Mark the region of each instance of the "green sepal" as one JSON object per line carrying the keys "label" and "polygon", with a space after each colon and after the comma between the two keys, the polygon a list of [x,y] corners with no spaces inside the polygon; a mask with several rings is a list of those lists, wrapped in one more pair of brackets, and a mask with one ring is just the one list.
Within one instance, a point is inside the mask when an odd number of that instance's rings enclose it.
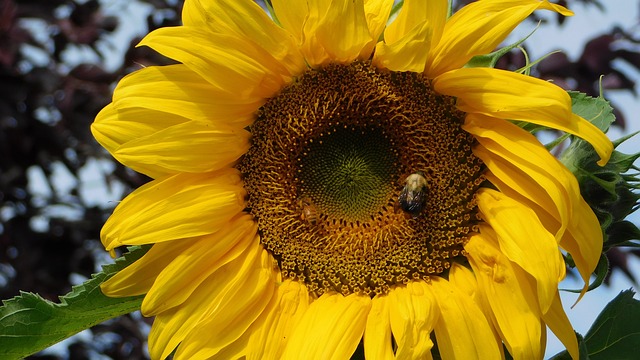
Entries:
{"label": "green sepal", "polygon": [[264,3],[266,9],[269,15],[277,25],[282,26],[276,15],[275,11],[273,7],[272,2],[271,0],[265,0]]}
{"label": "green sepal", "polygon": [[119,298],[111,298],[104,295],[100,289],[100,284],[117,272],[135,261],[145,254],[149,247],[136,246],[128,248],[129,252],[117,259],[114,264],[105,265],[102,272],[95,274],[84,283],[73,287],[71,292],[59,298],[61,302],[55,303],[45,299],[36,294],[25,292],[11,299],[2,301],[3,305],[0,309],[0,359],[20,359],[44,349],[87,328],[118,316],[139,310],[143,296]]}
{"label": "green sepal", "polygon": [[524,42],[527,38],[533,34],[533,32],[528,35],[522,39],[512,44],[499,49],[489,54],[481,55],[477,55],[471,58],[464,67],[486,67],[495,68],[496,65],[500,58]]}
{"label": "green sepal", "polygon": [[404,0],[400,0],[393,5],[391,10],[390,12],[389,19],[394,19],[402,8],[404,4]]}
{"label": "green sepal", "polygon": [[605,247],[612,248],[610,247],[621,246],[640,247],[640,244],[629,242],[632,240],[640,240],[640,230],[636,225],[629,221],[625,221],[613,222],[607,230],[608,238]]}
{"label": "green sepal", "polygon": [[[559,158],[576,177],[580,185],[581,194],[597,216],[604,234],[604,252],[615,246],[630,246],[635,244],[628,242],[639,238],[640,230],[633,224],[624,220],[628,215],[637,210],[640,203],[640,196],[637,191],[640,183],[637,172],[638,168],[633,164],[640,156],[640,152],[633,154],[625,154],[614,150],[608,163],[602,167],[596,164],[599,158],[592,146],[585,141],[573,136],[571,144],[565,152]],[[601,97],[595,98],[576,92],[569,92],[572,102],[572,110],[605,132],[607,131],[614,120],[613,110],[607,101]],[[613,141],[615,147],[632,137],[632,135]]]}
{"label": "green sepal", "polygon": [[[609,260],[603,252],[600,257],[599,261],[596,267],[593,272],[596,275],[594,280],[589,285],[587,291],[590,291],[600,286],[604,281],[606,277],[609,272]],[[575,264],[570,254],[567,254],[565,260],[568,265],[572,268],[574,268]],[[574,293],[581,293],[582,289],[560,289],[563,291]]]}

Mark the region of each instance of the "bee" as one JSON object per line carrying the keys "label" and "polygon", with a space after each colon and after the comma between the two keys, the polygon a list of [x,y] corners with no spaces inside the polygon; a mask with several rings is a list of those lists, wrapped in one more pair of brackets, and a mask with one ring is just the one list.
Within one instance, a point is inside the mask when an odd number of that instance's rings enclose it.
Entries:
{"label": "bee", "polygon": [[400,209],[416,218],[425,207],[427,197],[426,193],[427,189],[427,183],[423,172],[419,171],[408,176],[405,180],[405,187],[402,189],[398,198],[398,204]]}
{"label": "bee", "polygon": [[306,221],[312,225],[316,225],[318,217],[316,208],[311,199],[307,196],[303,196],[298,199],[298,204],[301,210],[300,218],[304,221]]}

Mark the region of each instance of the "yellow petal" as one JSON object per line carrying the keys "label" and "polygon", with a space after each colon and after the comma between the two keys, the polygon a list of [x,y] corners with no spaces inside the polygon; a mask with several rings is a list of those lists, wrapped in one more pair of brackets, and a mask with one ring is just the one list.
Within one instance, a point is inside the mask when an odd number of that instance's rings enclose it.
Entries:
{"label": "yellow petal", "polygon": [[[242,129],[191,121],[184,122],[169,126],[166,122],[185,120],[169,114],[138,108],[110,111],[114,108],[107,106],[101,113],[101,120],[110,117],[106,122],[94,123],[92,130],[97,140],[107,148],[118,161],[137,171],[156,178],[180,172],[204,172],[217,170],[236,161],[248,150],[250,133]],[[132,116],[152,117],[158,121],[156,129],[134,120]],[[164,128],[159,128],[164,124],[168,125]]]}
{"label": "yellow petal", "polygon": [[444,279],[436,276],[432,277],[431,284],[432,291],[436,298],[441,315],[435,326],[435,333],[440,354],[445,359],[499,359],[501,355],[498,343],[494,337],[489,323],[480,308],[474,303],[472,299]]}
{"label": "yellow petal", "polygon": [[394,3],[394,0],[364,0],[364,9],[368,26],[369,28],[372,39],[377,41],[385,28],[389,15]]}
{"label": "yellow petal", "polygon": [[192,294],[187,302],[157,315],[154,320],[148,339],[151,358],[158,359],[165,359],[176,347],[192,330],[199,331],[199,323],[212,311],[222,304],[232,301],[241,287],[249,286],[254,283],[258,273],[259,261],[262,248],[257,242],[249,247],[239,258],[225,265],[214,274],[206,279]]}
{"label": "yellow petal", "polygon": [[[119,83],[114,93],[114,102],[105,107],[98,115],[91,128],[96,139],[122,163],[153,178],[157,178],[183,171],[188,172],[210,171],[238,158],[247,147],[248,133],[242,128],[254,121],[255,113],[264,100],[254,101],[238,101],[235,94],[221,93],[197,74],[180,64],[162,67],[148,67],[127,76]],[[189,138],[186,142],[181,140],[185,137]]]}
{"label": "yellow petal", "polygon": [[251,360],[270,359],[280,359],[293,330],[299,323],[302,317],[309,307],[310,299],[308,291],[304,285],[296,281],[286,280],[277,286],[276,291],[275,300],[264,312],[266,316],[261,327],[257,329],[251,336],[248,343],[247,355],[247,359]]}
{"label": "yellow petal", "polygon": [[348,63],[356,59],[368,59],[374,47],[376,39],[373,38],[369,30],[364,8],[363,0],[320,0],[309,3],[309,15],[304,26],[304,42],[302,46],[303,53],[309,65],[313,67],[318,67],[333,62]]}
{"label": "yellow petal", "polygon": [[183,23],[187,26],[197,26],[201,25],[208,26],[212,32],[231,33],[239,37],[250,41],[254,46],[263,48],[277,60],[287,68],[290,74],[295,75],[302,73],[306,68],[303,56],[299,51],[294,38],[289,32],[275,24],[262,8],[255,1],[243,0],[222,0],[212,1],[192,0],[185,2],[183,9]]}
{"label": "yellow petal", "polygon": [[466,295],[471,298],[475,298],[477,291],[477,282],[474,275],[472,271],[466,267],[458,263],[453,263],[450,270],[449,275],[449,282],[456,287]]}
{"label": "yellow petal", "polygon": [[[585,140],[591,144],[600,157],[600,160],[596,163],[601,166],[606,165],[610,158],[613,149],[613,145],[612,143],[601,130],[591,123],[583,118],[575,114],[571,114],[572,117],[571,126],[566,128],[555,127],[560,130],[573,134]],[[552,128],[555,126],[546,125]]]}
{"label": "yellow petal", "polygon": [[558,291],[548,312],[541,315],[547,325],[564,345],[571,356],[575,360],[579,360],[579,350],[576,335],[572,326],[565,312]]}
{"label": "yellow petal", "polygon": [[468,114],[463,128],[476,136],[480,144],[474,149],[474,153],[481,158],[490,171],[486,177],[502,192],[533,209],[547,230],[555,234],[560,246],[571,253],[585,283],[582,294],[586,291],[590,276],[599,261],[602,245],[602,232],[597,218],[580,194],[579,185],[573,174],[544,148],[533,135],[508,122],[478,114]]}
{"label": "yellow petal", "polygon": [[442,32],[447,12],[447,0],[428,1],[412,0],[404,3],[397,18],[385,29],[384,40],[376,45],[373,62],[377,66],[389,69],[393,71],[404,71],[423,72],[432,43],[437,42]]}
{"label": "yellow petal", "polygon": [[[586,292],[588,288],[591,275],[598,263],[603,245],[603,235],[597,218],[585,200],[580,198],[578,202],[572,202],[573,208],[569,223],[559,243],[561,247],[570,253],[585,284],[577,301],[579,301]],[[555,212],[548,210],[553,208],[553,204],[547,204],[538,197],[530,198],[528,193],[518,191],[507,185],[492,173],[487,173],[487,179],[495,185],[499,190],[535,211],[538,217],[546,228],[552,233],[557,233],[561,225],[561,220]],[[525,184],[529,181],[525,179],[519,183]],[[564,274],[560,274],[560,278],[564,278]]]}
{"label": "yellow petal", "polygon": [[134,168],[156,167],[171,173],[186,172],[206,172],[220,169],[238,160],[249,148],[250,133],[246,130],[215,126],[194,121],[190,121],[167,128],[154,133],[147,133],[122,145],[114,151],[113,155],[119,161]]}
{"label": "yellow petal", "polygon": [[303,31],[304,24],[309,16],[309,5],[307,1],[272,0],[272,5],[277,19],[281,26],[292,34],[297,41],[298,44],[302,44],[304,36]]}
{"label": "yellow petal", "polygon": [[152,287],[143,301],[141,310],[145,316],[151,316],[165,311],[186,301],[189,297],[202,282],[221,267],[239,257],[256,237],[257,226],[254,220],[248,215],[242,215],[231,220],[226,226],[216,233],[193,240],[193,245],[179,253],[174,254],[174,259],[158,276],[156,282],[157,286]]}
{"label": "yellow petal", "polygon": [[495,327],[514,359],[541,359],[544,353],[544,344],[546,334],[544,324],[541,320],[541,316],[534,287],[530,286],[526,280],[521,282],[512,263],[503,255],[498,247],[495,235],[490,228],[482,227],[480,235],[473,235],[464,247],[468,254],[468,258],[478,282],[479,290],[478,294],[488,306],[496,322]]}
{"label": "yellow petal", "polygon": [[551,4],[547,1],[531,0],[499,0],[495,1],[477,1],[465,6],[454,14],[446,23],[441,41],[433,49],[430,62],[426,70],[428,76],[432,78],[451,70],[459,68],[468,62],[473,56],[490,53],[511,33],[513,29],[534,11],[538,9],[545,9],[555,11],[566,16],[573,14],[562,6]]}
{"label": "yellow petal", "polygon": [[562,220],[562,226],[556,235],[559,239],[563,234],[571,218],[572,202],[578,201],[581,197],[578,183],[574,175],[569,172],[534,136],[510,122],[478,114],[470,114],[465,118],[464,130],[474,135],[480,144],[474,151],[485,163],[489,169],[506,183],[513,186],[513,189],[532,198],[537,198],[549,205],[550,210]]}
{"label": "yellow petal", "polygon": [[101,238],[107,252],[121,245],[142,245],[210,234],[216,232],[231,218],[243,210],[245,192],[241,184],[238,171],[234,169],[227,169],[214,173],[192,174],[181,174],[149,182],[128,195],[116,208],[103,227],[101,233]]}
{"label": "yellow petal", "polygon": [[439,76],[433,80],[434,89],[441,94],[458,97],[457,107],[461,110],[468,113],[479,113],[502,119],[508,119],[525,121],[564,131],[582,138],[591,144],[600,157],[599,165],[606,164],[613,149],[611,141],[596,127],[587,121],[572,113],[570,97],[563,89],[546,81],[532,77],[503,70],[484,68],[465,68],[450,71]]}
{"label": "yellow petal", "polygon": [[483,313],[487,321],[491,331],[492,338],[498,346],[500,355],[499,358],[504,359],[504,349],[502,346],[502,340],[498,332],[495,327],[496,321],[490,307],[487,303],[485,298],[479,295],[479,289],[477,281],[472,270],[458,263],[453,263],[449,273],[449,283],[454,286],[465,295],[474,300],[475,304]]}
{"label": "yellow petal", "polygon": [[[409,36],[416,33],[416,28],[422,28],[426,22],[431,30],[428,32],[430,36],[434,36],[434,42],[437,43],[443,31],[448,9],[448,2],[445,0],[433,0],[429,1],[415,0],[406,0],[403,5],[395,20],[385,29],[384,36],[386,44],[393,44]],[[432,42],[431,37],[426,42],[427,46]],[[428,52],[430,47],[427,47]]]}
{"label": "yellow petal", "polygon": [[202,319],[194,330],[188,333],[178,348],[174,359],[202,359],[211,357],[224,349],[238,339],[261,314],[275,292],[275,282],[276,274],[273,265],[273,257],[259,245],[260,249],[257,261],[251,266],[245,274],[242,283],[237,284],[219,299],[219,303],[211,298],[212,303]]}
{"label": "yellow petal", "polygon": [[182,63],[204,78],[218,90],[232,92],[242,99],[268,98],[276,94],[292,78],[287,68],[265,50],[245,39],[232,34],[211,32],[199,27],[192,27],[182,26],[161,28],[150,33],[140,42],[138,46],[149,46],[163,55]]}
{"label": "yellow petal", "polygon": [[[211,84],[198,74],[182,64],[163,66],[152,66],[137,71],[124,77],[118,84],[114,92],[113,102],[118,109],[133,108],[141,107],[147,109],[160,111],[198,121],[231,124],[241,127],[246,126],[247,120],[253,119],[255,111],[266,101],[261,98],[242,98],[230,88],[220,88]],[[137,121],[148,123],[155,122],[155,118],[148,119],[142,118]]]}
{"label": "yellow petal", "polygon": [[497,191],[489,189],[481,189],[477,193],[478,208],[483,217],[496,233],[501,251],[512,261],[518,265],[535,278],[539,300],[543,312],[547,311],[553,301],[554,295],[558,287],[560,268],[565,266],[564,262],[559,261],[559,250],[554,237],[544,227],[534,212],[525,206]]}
{"label": "yellow petal", "polygon": [[398,286],[389,293],[389,312],[391,329],[397,346],[396,359],[432,359],[431,350],[433,343],[430,339],[430,335],[440,315],[436,300],[428,284],[422,281],[408,283],[406,286]]}
{"label": "yellow petal", "polygon": [[[260,315],[239,338],[209,358],[213,360],[244,359],[278,359],[284,344],[288,338],[289,327],[294,323],[294,319],[299,317],[308,308],[309,302],[308,292],[304,286],[287,280],[283,283],[280,278],[280,273],[276,271],[276,291]],[[279,353],[268,352],[275,349]],[[305,302],[302,298],[307,298]],[[265,349],[266,345],[270,349]],[[292,318],[286,317],[292,315]]]}
{"label": "yellow petal", "polygon": [[[96,140],[111,153],[115,152],[120,145],[145,134],[151,133],[162,130],[168,127],[188,121],[188,119],[168,113],[139,108],[116,109],[112,103],[102,109],[91,126],[91,131]],[[126,165],[141,173],[148,175],[149,177],[157,179],[171,174],[171,171],[154,165],[149,166],[145,164],[132,163]],[[153,121],[145,121],[140,119],[153,119]]]}
{"label": "yellow petal", "polygon": [[404,37],[392,44],[388,44],[380,41],[376,46],[373,61],[373,65],[395,71],[405,71],[422,72],[424,68],[430,45],[432,34],[432,29],[429,23],[423,22],[421,26],[416,27]]}
{"label": "yellow petal", "polygon": [[392,347],[392,338],[389,312],[390,302],[389,296],[385,295],[377,295],[372,300],[371,305],[371,309],[368,315],[363,341],[365,358],[369,359],[392,360],[396,358]]}
{"label": "yellow petal", "polygon": [[[262,312],[265,307],[270,301],[275,285],[275,273],[272,267],[273,258],[256,242],[254,246],[250,246],[244,254],[234,261],[224,266],[200,285],[187,301],[180,305],[156,316],[149,337],[149,350],[152,358],[164,358],[171,354],[178,344],[181,344],[175,358],[188,357],[190,352],[202,350],[216,352],[237,340]],[[208,341],[208,346],[203,346],[202,341]],[[211,335],[213,339],[204,339]]]}
{"label": "yellow petal", "polygon": [[140,295],[147,293],[151,288],[160,272],[172,261],[176,254],[181,252],[185,249],[192,245],[191,239],[181,239],[179,240],[154,244],[148,252],[135,262],[118,272],[100,285],[102,292],[109,297],[122,297]]}
{"label": "yellow petal", "polygon": [[348,359],[354,352],[363,335],[367,317],[371,304],[370,297],[353,294],[346,297],[339,294],[333,294],[325,293],[311,304],[298,325],[293,331],[281,359],[300,359],[301,354],[306,359]]}
{"label": "yellow petal", "polygon": [[[568,351],[575,360],[579,358],[578,342],[573,328],[564,310],[558,290],[556,291],[553,302],[548,311],[541,314],[542,319],[558,338],[566,347]],[[535,288],[535,280],[531,277],[525,274],[522,276],[518,276],[518,277],[522,283],[529,283],[531,288]],[[519,275],[519,270],[515,272]]]}
{"label": "yellow petal", "polygon": [[206,359],[211,360],[218,360],[241,359],[245,359],[246,357],[247,348],[249,345],[250,332],[251,332],[253,328],[253,323],[246,332],[242,334],[239,338],[216,353]]}

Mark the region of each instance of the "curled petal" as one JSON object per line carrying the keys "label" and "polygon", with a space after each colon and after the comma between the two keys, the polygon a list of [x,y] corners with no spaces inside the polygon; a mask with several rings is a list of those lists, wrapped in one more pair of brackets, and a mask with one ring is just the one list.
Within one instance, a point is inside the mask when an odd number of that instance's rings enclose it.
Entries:
{"label": "curled petal", "polygon": [[376,46],[373,61],[375,65],[394,71],[404,71],[423,72],[432,44],[437,43],[441,35],[446,17],[448,4],[446,0],[423,1],[417,0],[409,0],[404,3],[397,18],[385,29],[384,42],[379,42]]}
{"label": "curled petal", "polygon": [[313,67],[317,67],[328,64],[330,62],[347,63],[357,59],[368,59],[374,47],[376,41],[369,30],[363,0],[321,0],[308,3],[309,9],[309,15],[304,24],[304,33],[302,50],[309,65]]}
{"label": "curled petal", "polygon": [[376,40],[379,38],[386,26],[389,15],[394,3],[394,0],[365,0],[364,5],[364,9],[367,22],[370,32],[371,38]]}
{"label": "curled petal", "polygon": [[511,260],[535,278],[539,300],[543,312],[548,311],[558,287],[560,269],[566,265],[560,260],[558,247],[554,237],[544,227],[534,212],[525,206],[497,191],[488,189],[480,189],[477,196],[479,210],[489,225],[495,230],[501,251]]}
{"label": "curled petal", "polygon": [[422,25],[415,28],[406,36],[392,44],[381,42],[377,44],[374,56],[373,63],[377,66],[394,71],[405,71],[422,72],[427,57],[432,35],[432,29],[429,23],[424,22]]}
{"label": "curled petal", "polygon": [[478,281],[480,302],[487,305],[495,328],[505,343],[511,355],[516,359],[539,359],[543,357],[546,340],[545,325],[542,321],[534,286],[518,275],[518,270],[499,249],[495,233],[490,228],[482,227],[481,234],[472,236],[465,246],[471,266]]}
{"label": "curled petal", "polygon": [[184,3],[182,15],[184,26],[206,26],[210,31],[220,33],[232,33],[237,36],[252,42],[254,46],[264,49],[288,69],[289,74],[296,75],[301,73],[307,68],[303,57],[299,50],[295,39],[292,34],[276,24],[256,2],[252,1],[222,0],[213,1],[189,0]]}
{"label": "curled petal", "polygon": [[292,75],[287,68],[264,49],[237,35],[225,33],[213,33],[200,27],[176,27],[160,28],[147,35],[138,46],[147,45],[165,56],[182,63],[205,79],[217,89],[234,93],[237,98],[245,99],[268,98],[277,93],[284,85],[290,81]]}
{"label": "curled petal", "polygon": [[484,68],[463,68],[450,71],[439,76],[433,80],[434,88],[438,93],[458,97],[457,107],[467,113],[478,113],[501,119],[521,120],[564,131],[582,138],[591,144],[600,157],[599,165],[605,165],[613,150],[613,145],[606,135],[591,123],[572,113],[570,97],[563,89],[546,81],[504,70]]}
{"label": "curled petal", "polygon": [[408,283],[406,286],[400,286],[392,290],[389,294],[390,303],[389,310],[391,330],[397,345],[396,359],[431,359],[431,349],[434,343],[430,340],[430,336],[440,316],[440,312],[436,300],[429,285],[422,281]]}
{"label": "curled petal", "polygon": [[432,78],[451,70],[460,68],[470,60],[473,56],[490,53],[510,34],[512,30],[534,11],[540,9],[545,9],[557,12],[568,17],[574,13],[561,6],[553,4],[546,0],[542,1],[536,0],[495,0],[493,1],[477,1],[465,6],[454,14],[446,23],[442,37],[439,43],[434,44],[434,48],[430,56],[430,60],[425,72]]}

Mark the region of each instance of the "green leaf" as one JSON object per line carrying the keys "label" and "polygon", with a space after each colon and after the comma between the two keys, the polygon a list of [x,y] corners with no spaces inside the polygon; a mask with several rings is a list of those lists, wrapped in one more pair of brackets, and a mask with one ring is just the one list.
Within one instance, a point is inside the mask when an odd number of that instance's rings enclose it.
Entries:
{"label": "green leaf", "polygon": [[590,360],[627,359],[638,359],[639,355],[638,344],[640,344],[640,301],[633,298],[635,293],[631,290],[623,291],[606,306],[597,318],[585,336],[585,340],[589,353]]}
{"label": "green leaf", "polygon": [[607,229],[608,241],[607,246],[610,247],[616,246],[620,246],[620,244],[626,243],[630,240],[640,240],[640,230],[634,223],[624,220],[626,221],[622,221],[614,223]]}
{"label": "green leaf", "polygon": [[582,93],[574,91],[569,91],[572,103],[572,109],[574,113],[584,118],[596,126],[602,131],[606,133],[608,130],[610,125],[615,121],[615,117],[613,114],[613,110],[608,101],[601,97],[594,98]]}
{"label": "green leaf", "polygon": [[[639,358],[638,347],[640,343],[640,301],[633,298],[635,292],[627,290],[622,292],[607,305],[598,316],[584,338],[578,336],[580,352],[580,360],[630,360]],[[550,360],[561,360],[570,359],[569,353],[564,351],[550,358]]]}
{"label": "green leaf", "polygon": [[[613,110],[608,101],[601,97],[594,98],[582,93],[574,91],[567,91],[572,101],[572,112],[582,117],[606,133],[611,125],[615,120],[615,116]],[[572,141],[570,147],[561,155],[561,161],[574,173],[585,164],[595,163],[598,158],[597,154],[589,143],[574,136],[571,136]],[[552,145],[557,145],[557,142]]]}
{"label": "green leaf", "polygon": [[[579,360],[590,360],[587,347],[583,337],[580,334],[576,333],[579,349]],[[573,360],[568,351],[565,350],[549,358],[549,360]]]}
{"label": "green leaf", "polygon": [[112,318],[138,310],[141,304],[142,296],[119,298],[109,298],[102,293],[99,287],[102,282],[120,270],[141,257],[147,251],[149,247],[130,247],[128,253],[116,260],[114,264],[103,266],[103,270],[84,283],[73,287],[71,292],[64,296],[60,297],[60,303],[55,303],[45,299],[36,294],[24,292],[10,300],[3,300],[3,304],[0,308],[0,359],[20,359],[50,346],[83,330]]}

